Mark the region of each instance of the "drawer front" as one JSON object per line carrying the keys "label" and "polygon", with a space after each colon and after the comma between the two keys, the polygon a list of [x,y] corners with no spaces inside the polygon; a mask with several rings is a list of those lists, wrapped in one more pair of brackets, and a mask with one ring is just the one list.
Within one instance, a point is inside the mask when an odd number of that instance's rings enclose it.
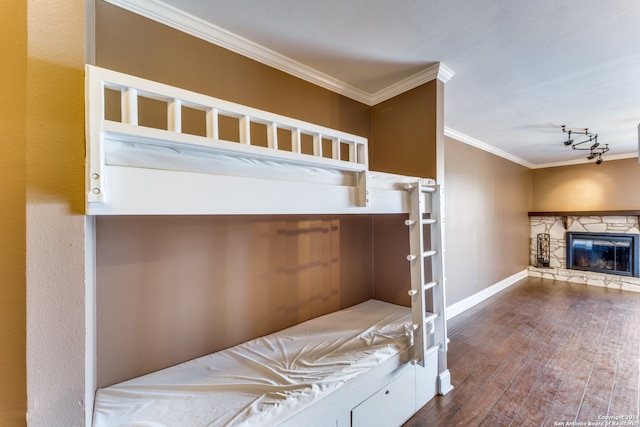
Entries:
{"label": "drawer front", "polygon": [[415,413],[415,382],[414,369],[408,369],[400,376],[378,391],[373,395],[361,403],[352,410],[352,427],[395,427],[399,426]]}

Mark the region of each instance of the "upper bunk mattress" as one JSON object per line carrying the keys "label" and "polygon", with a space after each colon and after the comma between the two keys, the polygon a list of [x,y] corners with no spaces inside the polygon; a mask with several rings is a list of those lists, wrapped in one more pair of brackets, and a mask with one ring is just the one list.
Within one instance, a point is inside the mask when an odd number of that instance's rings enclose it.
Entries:
{"label": "upper bunk mattress", "polygon": [[98,390],[95,398],[94,427],[137,426],[236,426],[275,425],[310,405],[313,401],[326,395],[373,367],[400,353],[410,346],[411,312],[409,308],[374,300],[370,300],[355,306],[310,320],[281,331],[153,373]]}

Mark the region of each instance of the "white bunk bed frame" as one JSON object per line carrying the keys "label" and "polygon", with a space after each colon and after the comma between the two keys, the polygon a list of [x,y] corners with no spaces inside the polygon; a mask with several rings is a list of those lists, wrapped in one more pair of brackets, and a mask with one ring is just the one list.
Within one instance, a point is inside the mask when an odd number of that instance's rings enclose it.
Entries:
{"label": "white bunk bed frame", "polygon": [[[401,353],[317,402],[283,425],[377,425],[397,407],[394,422],[404,422],[436,394],[445,394],[452,389],[447,363],[447,336],[438,186],[433,180],[368,171],[367,139],[361,137],[109,70],[87,65],[86,70],[86,215],[303,214],[367,214],[406,213],[410,239],[411,291],[413,341],[408,353]],[[138,123],[138,97],[150,98],[167,104],[167,126],[164,130],[142,126]],[[182,107],[200,111],[205,121],[206,134],[201,136],[182,133]],[[238,121],[239,142],[219,139],[219,119],[224,116]],[[105,110],[107,90],[120,92],[120,120],[107,120]],[[266,132],[266,146],[252,145],[252,133],[257,129]],[[283,150],[278,140],[283,134],[291,138],[291,150]],[[427,283],[425,261],[429,257],[432,279]],[[430,227],[430,242],[425,242],[425,227]]]}

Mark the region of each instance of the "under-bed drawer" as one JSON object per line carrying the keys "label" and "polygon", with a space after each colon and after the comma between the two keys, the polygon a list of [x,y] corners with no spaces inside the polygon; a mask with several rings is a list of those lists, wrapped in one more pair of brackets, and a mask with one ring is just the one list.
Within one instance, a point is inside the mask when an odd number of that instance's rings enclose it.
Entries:
{"label": "under-bed drawer", "polygon": [[352,410],[352,427],[384,427],[399,426],[411,416],[415,411],[415,373],[414,369],[408,369],[404,373],[354,408]]}

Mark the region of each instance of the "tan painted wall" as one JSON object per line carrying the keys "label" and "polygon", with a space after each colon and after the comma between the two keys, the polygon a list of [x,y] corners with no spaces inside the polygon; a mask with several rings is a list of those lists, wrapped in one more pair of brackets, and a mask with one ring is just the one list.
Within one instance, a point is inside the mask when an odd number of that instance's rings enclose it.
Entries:
{"label": "tan painted wall", "polygon": [[262,216],[222,217],[199,216],[195,217],[103,217],[98,219],[98,345],[99,385],[103,386],[222,349],[242,342],[372,298],[371,235],[370,217],[347,216],[313,217],[287,216]]}
{"label": "tan painted wall", "polygon": [[25,2],[6,1],[0,3],[0,50],[3,56],[0,68],[0,91],[3,95],[0,105],[0,193],[3,197],[0,212],[0,299],[2,308],[0,312],[0,415],[0,426],[20,426],[26,424],[26,313],[25,250],[25,210],[26,176],[25,147],[26,139],[27,41],[27,6]]}
{"label": "tan painted wall", "polygon": [[80,0],[28,0],[28,47],[26,133],[27,189],[26,212],[27,342],[27,377],[28,405],[27,418],[29,426],[78,426],[84,424],[85,350],[85,283],[84,264],[85,254],[83,205],[84,193],[83,165],[84,161],[84,23],[85,3]]}
{"label": "tan painted wall", "polygon": [[640,166],[637,158],[618,160],[607,160],[605,155],[605,161],[598,166],[593,163],[533,170],[533,211],[555,211],[640,209]]}
{"label": "tan painted wall", "polygon": [[529,230],[527,213],[531,205],[532,172],[525,167],[447,137],[445,142],[446,208],[446,248],[447,304],[451,305],[527,268],[529,261]]}
{"label": "tan painted wall", "polygon": [[[419,177],[436,178],[436,122],[438,106],[443,100],[438,98],[437,86],[443,84],[434,80],[372,107],[372,139],[370,143],[370,168],[374,170]],[[407,216],[397,215],[374,217],[374,258],[375,298],[402,305],[411,305],[407,292],[410,288],[410,269],[406,260],[409,244],[408,230],[404,222]]]}
{"label": "tan painted wall", "polygon": [[437,88],[438,82],[434,80],[372,107],[371,111],[372,133],[370,160],[370,168],[374,170],[413,176],[436,178],[436,112],[438,107]]}
{"label": "tan painted wall", "polygon": [[375,286],[374,287],[374,297],[377,299],[405,306],[410,306],[411,301],[407,293],[411,287],[410,266],[406,258],[409,246],[409,233],[404,221],[408,219],[406,215],[382,215],[373,217],[374,229],[374,244],[373,261]]}

